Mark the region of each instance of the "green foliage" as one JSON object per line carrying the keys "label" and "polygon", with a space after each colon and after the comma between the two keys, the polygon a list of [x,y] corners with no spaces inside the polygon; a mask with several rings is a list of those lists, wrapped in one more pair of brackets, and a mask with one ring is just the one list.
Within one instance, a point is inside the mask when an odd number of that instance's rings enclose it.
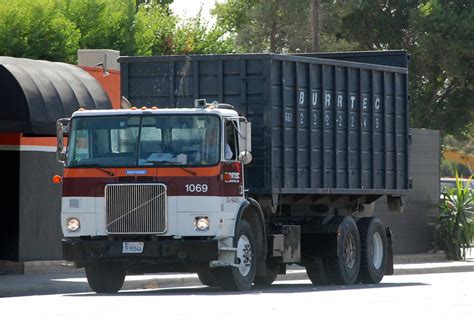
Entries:
{"label": "green foliage", "polygon": [[303,51],[307,51],[311,45],[309,16],[310,12],[309,7],[309,0],[230,0],[226,3],[217,4],[213,12],[217,19],[217,24],[229,32],[236,34],[236,43],[240,50],[248,52],[293,52],[297,49]]}
{"label": "green foliage", "polygon": [[173,0],[28,0],[7,0],[0,3],[0,55],[69,62],[75,63],[78,48],[103,48],[119,50],[123,55],[200,54],[230,53],[236,51],[234,37],[219,26],[210,27],[202,21],[200,14],[192,19],[181,21],[171,11],[169,6]]}
{"label": "green foliage", "polygon": [[122,54],[134,54],[134,42],[132,30],[135,16],[135,4],[134,0],[124,0],[120,1],[114,0],[62,0],[64,6],[62,10],[67,18],[74,23],[81,33],[81,37],[79,42],[80,48],[103,48],[120,50]]}
{"label": "green foliage", "polygon": [[222,28],[215,26],[210,28],[204,23],[199,15],[192,19],[179,22],[176,17],[167,13],[167,9],[161,6],[141,5],[137,13],[135,27],[135,38],[138,55],[156,55],[179,54],[209,54],[230,53],[235,51],[232,37],[226,35]]}
{"label": "green foliage", "polygon": [[413,15],[412,21],[414,30],[416,30],[416,47],[412,50],[413,62],[412,91],[414,95],[412,107],[412,117],[414,125],[439,129],[446,133],[461,136],[466,134],[469,126],[474,120],[474,54],[474,12],[474,3],[470,1],[451,1],[431,0],[425,2]]}
{"label": "green foliage", "polygon": [[80,34],[75,25],[56,9],[57,1],[53,0],[7,0],[0,3],[0,41],[0,55],[24,57],[36,59],[41,59],[72,62],[75,60]]}
{"label": "green foliage", "polygon": [[345,38],[357,42],[360,49],[364,50],[385,49],[398,49],[402,48],[409,49],[413,46],[410,25],[410,18],[415,9],[424,1],[422,0],[393,0],[389,1],[383,0],[361,0],[347,5],[352,7],[343,18],[343,34]]}
{"label": "green foliage", "polygon": [[171,54],[173,51],[173,35],[176,22],[176,18],[167,14],[165,9],[159,6],[147,6],[144,5],[140,6],[136,15],[135,28],[136,54],[141,55]]}
{"label": "green foliage", "polygon": [[448,259],[453,260],[464,260],[466,256],[466,251],[469,247],[473,238],[473,234],[474,196],[473,189],[470,187],[471,177],[464,186],[456,171],[456,187],[451,189],[446,189],[440,208],[435,236],[435,244],[440,248],[446,252]]}
{"label": "green foliage", "polygon": [[450,133],[460,137],[469,134],[470,126],[474,120],[474,58],[473,53],[474,47],[474,2],[463,0],[456,1],[436,0],[362,0],[352,5],[352,11],[344,17],[344,37],[348,40],[353,40],[359,43],[359,49],[407,49],[412,57],[410,68],[410,91],[412,95],[411,112],[411,123],[413,127],[422,127],[442,130],[444,134]]}

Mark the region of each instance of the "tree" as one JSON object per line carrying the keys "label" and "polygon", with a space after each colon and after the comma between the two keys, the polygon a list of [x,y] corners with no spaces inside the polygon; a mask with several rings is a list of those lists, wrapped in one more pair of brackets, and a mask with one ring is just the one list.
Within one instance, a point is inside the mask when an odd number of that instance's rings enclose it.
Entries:
{"label": "tree", "polygon": [[62,10],[68,19],[74,23],[81,33],[79,44],[80,48],[86,49],[97,48],[103,48],[119,50],[123,54],[134,54],[134,48],[133,27],[135,16],[135,0],[124,0],[120,1],[114,0],[97,0],[79,1],[63,0],[63,6]]}
{"label": "tree", "polygon": [[80,34],[73,23],[66,18],[63,14],[56,9],[56,1],[52,0],[25,0],[19,1],[11,0],[9,1],[4,1],[0,3],[0,36],[0,55],[59,61],[73,62],[76,58]]}
{"label": "tree", "polygon": [[418,8],[413,17],[413,29],[416,30],[415,45],[412,51],[413,60],[411,88],[414,95],[412,110],[413,123],[418,126],[439,129],[444,133],[449,133],[459,138],[473,137],[471,130],[474,119],[474,23],[474,3],[470,1],[452,1],[430,0]]}
{"label": "tree", "polygon": [[319,52],[321,49],[320,37],[321,35],[321,24],[320,20],[321,16],[321,0],[312,0],[312,8],[311,6],[312,14],[312,48],[314,52]]}
{"label": "tree", "polygon": [[177,17],[168,14],[167,8],[159,5],[142,5],[137,12],[135,26],[135,32],[136,54],[141,55],[194,54],[207,54],[228,53],[235,52],[235,48],[232,37],[225,34],[224,30],[218,26],[208,28],[207,24],[203,23],[199,13],[195,18],[179,22]]}
{"label": "tree", "polygon": [[342,30],[341,18],[345,14],[349,7],[340,1],[328,0],[229,0],[225,3],[218,3],[213,11],[217,19],[217,23],[229,32],[235,35],[239,50],[249,52],[302,52],[348,50],[354,46],[341,36]]}
{"label": "tree", "polygon": [[453,1],[441,0],[362,0],[352,6],[351,12],[343,18],[344,37],[348,40],[356,41],[360,50],[385,49],[406,49],[411,54],[410,75],[410,91],[412,96],[411,111],[411,123],[413,127],[440,129],[444,134],[451,133],[458,137],[466,136],[474,119],[474,71],[474,23],[474,2],[466,0]]}
{"label": "tree", "polygon": [[218,3],[213,11],[217,19],[217,24],[223,26],[227,31],[236,33],[236,45],[245,51],[256,52],[268,51],[273,52],[293,52],[297,49],[307,51],[311,46],[311,41],[308,35],[310,31],[309,20],[309,0],[230,0],[226,3]]}

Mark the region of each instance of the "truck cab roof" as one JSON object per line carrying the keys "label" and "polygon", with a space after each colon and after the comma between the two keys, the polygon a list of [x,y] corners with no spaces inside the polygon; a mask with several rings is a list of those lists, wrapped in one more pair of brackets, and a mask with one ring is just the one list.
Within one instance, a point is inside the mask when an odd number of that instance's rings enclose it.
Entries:
{"label": "truck cab roof", "polygon": [[208,114],[212,114],[217,115],[221,117],[239,117],[238,113],[234,109],[214,107],[211,105],[204,108],[160,108],[156,107],[148,108],[147,107],[137,108],[133,107],[129,109],[118,109],[96,110],[78,110],[72,114],[71,118],[77,117],[90,116],[106,116],[129,115],[141,115],[180,114],[190,114],[194,115],[201,114],[201,115]]}

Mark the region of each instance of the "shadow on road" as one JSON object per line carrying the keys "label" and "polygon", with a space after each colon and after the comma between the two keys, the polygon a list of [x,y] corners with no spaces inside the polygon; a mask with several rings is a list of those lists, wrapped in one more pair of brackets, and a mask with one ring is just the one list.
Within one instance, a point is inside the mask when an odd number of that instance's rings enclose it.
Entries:
{"label": "shadow on road", "polygon": [[428,284],[416,282],[410,283],[383,283],[371,285],[365,284],[352,285],[318,286],[314,286],[310,284],[276,284],[265,288],[259,287],[255,287],[247,292],[229,292],[223,291],[218,288],[213,288],[204,286],[200,287],[170,288],[159,289],[137,290],[122,291],[117,294],[98,294],[92,293],[72,294],[68,294],[64,296],[79,297],[89,297],[93,296],[97,297],[108,296],[153,296],[204,295],[202,296],[210,295],[223,296],[253,294],[273,294],[323,292],[364,289],[378,289],[400,287],[427,286]]}

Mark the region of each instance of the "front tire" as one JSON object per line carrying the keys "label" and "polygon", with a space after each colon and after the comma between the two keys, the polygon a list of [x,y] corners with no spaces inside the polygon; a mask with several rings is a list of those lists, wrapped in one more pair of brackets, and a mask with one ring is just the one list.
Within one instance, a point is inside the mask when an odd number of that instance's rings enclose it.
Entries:
{"label": "front tire", "polygon": [[384,227],[380,219],[371,217],[369,218],[362,218],[358,220],[357,225],[358,226],[361,240],[361,266],[358,281],[362,283],[374,284],[380,282],[383,278],[386,271],[388,256],[387,240]]}
{"label": "front tire", "polygon": [[219,285],[218,282],[218,280],[214,271],[209,270],[205,270],[197,273],[199,279],[203,285],[206,285],[210,287],[215,287]]}
{"label": "front tire", "polygon": [[256,276],[254,280],[254,284],[255,286],[266,287],[271,285],[276,279],[280,270],[280,265],[278,264],[273,264],[271,265],[267,265],[266,271],[266,275],[264,276]]}
{"label": "front tire", "polygon": [[235,239],[234,245],[237,249],[236,254],[236,261],[237,267],[230,267],[220,268],[216,270],[218,277],[220,287],[224,290],[231,291],[246,291],[250,289],[254,280],[256,271],[256,246],[255,237],[252,229],[248,222],[242,219],[239,223],[238,233]]}
{"label": "front tire", "polygon": [[95,263],[86,265],[85,270],[88,283],[91,289],[97,293],[115,293],[119,291],[122,287],[125,279],[126,273],[124,268],[119,264],[110,262],[104,263]]}

